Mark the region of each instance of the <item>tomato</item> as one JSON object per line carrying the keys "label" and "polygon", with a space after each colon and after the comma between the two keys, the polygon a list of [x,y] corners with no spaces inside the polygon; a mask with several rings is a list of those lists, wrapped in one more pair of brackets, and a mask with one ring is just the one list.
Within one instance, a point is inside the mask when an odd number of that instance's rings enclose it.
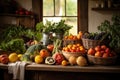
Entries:
{"label": "tomato", "polygon": [[54,45],[53,44],[49,44],[48,46],[47,44],[47,49],[52,52],[54,47]]}

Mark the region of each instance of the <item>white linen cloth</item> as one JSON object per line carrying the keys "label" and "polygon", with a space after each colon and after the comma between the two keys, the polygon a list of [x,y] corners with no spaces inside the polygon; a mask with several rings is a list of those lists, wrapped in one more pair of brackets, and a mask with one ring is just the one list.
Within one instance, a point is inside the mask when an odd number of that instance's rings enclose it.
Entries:
{"label": "white linen cloth", "polygon": [[25,68],[26,65],[30,64],[30,63],[18,61],[14,63],[8,63],[8,73],[13,74],[13,79],[24,80]]}

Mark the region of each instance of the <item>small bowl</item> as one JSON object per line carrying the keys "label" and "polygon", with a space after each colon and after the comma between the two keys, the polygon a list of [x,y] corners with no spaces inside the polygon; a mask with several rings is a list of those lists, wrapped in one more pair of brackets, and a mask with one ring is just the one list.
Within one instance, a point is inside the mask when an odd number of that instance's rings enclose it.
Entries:
{"label": "small bowl", "polygon": [[88,61],[90,64],[103,65],[111,65],[116,63],[117,57],[118,56],[108,57],[109,58],[96,57],[91,55],[87,55]]}
{"label": "small bowl", "polygon": [[87,53],[77,52],[68,52],[62,51],[62,53],[67,60],[68,60],[70,56],[75,56],[76,57],[81,56],[85,56],[86,54]]}

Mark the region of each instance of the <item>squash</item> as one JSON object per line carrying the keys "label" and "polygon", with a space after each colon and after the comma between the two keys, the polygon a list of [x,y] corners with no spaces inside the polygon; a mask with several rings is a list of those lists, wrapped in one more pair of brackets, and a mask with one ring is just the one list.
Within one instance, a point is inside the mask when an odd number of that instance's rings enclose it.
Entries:
{"label": "squash", "polygon": [[36,45],[31,45],[26,51],[23,55],[21,59],[21,61],[32,61],[35,56],[38,55],[40,50],[43,49],[47,49],[46,46],[45,46],[41,44],[34,44]]}
{"label": "squash", "polygon": [[35,55],[40,53],[38,52],[42,49],[46,48],[44,45],[40,44],[36,44],[31,46],[26,50],[25,54],[28,55]]}

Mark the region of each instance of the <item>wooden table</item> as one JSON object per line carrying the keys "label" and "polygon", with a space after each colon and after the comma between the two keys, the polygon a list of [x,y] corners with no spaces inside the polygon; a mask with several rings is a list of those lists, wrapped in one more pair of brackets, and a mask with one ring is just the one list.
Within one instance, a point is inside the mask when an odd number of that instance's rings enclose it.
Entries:
{"label": "wooden table", "polygon": [[[37,64],[33,64],[35,65],[27,65],[25,69],[26,69],[25,72],[25,80],[117,80],[117,77],[119,80],[120,76],[119,78],[120,74],[120,66],[117,65],[113,66],[106,66],[92,65],[84,67],[78,66],[69,66],[53,65]],[[8,65],[2,64],[0,64],[0,75],[4,76],[2,78],[2,80],[12,80],[12,75],[10,74],[8,74],[8,69],[7,71]]]}

